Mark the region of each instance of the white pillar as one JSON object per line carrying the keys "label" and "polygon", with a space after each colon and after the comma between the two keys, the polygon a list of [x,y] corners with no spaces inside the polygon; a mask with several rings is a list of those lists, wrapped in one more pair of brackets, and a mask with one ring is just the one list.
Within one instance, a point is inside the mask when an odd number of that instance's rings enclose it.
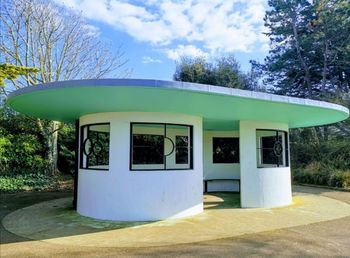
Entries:
{"label": "white pillar", "polygon": [[291,204],[292,200],[291,189],[291,178],[290,167],[280,167],[258,168],[257,165],[257,150],[256,129],[266,129],[288,131],[288,124],[254,121],[240,121],[240,152],[241,196],[241,205],[243,208],[258,207],[273,207],[287,205]]}

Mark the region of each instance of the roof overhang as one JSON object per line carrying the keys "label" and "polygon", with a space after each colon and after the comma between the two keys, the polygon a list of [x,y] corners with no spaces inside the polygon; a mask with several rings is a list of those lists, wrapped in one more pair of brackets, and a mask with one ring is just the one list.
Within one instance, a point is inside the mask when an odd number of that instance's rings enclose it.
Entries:
{"label": "roof overhang", "polygon": [[286,123],[292,128],[315,126],[329,124],[345,120],[349,115],[349,110],[342,106],[326,102],[270,94],[209,85],[182,82],[134,79],[95,79],[87,80],[63,81],[28,87],[15,91],[8,97],[7,104],[17,111],[34,117],[60,121],[72,122],[83,115],[104,112],[163,112],[187,114],[203,117],[205,130],[230,130],[237,129],[239,120],[245,120],[279,122]]}

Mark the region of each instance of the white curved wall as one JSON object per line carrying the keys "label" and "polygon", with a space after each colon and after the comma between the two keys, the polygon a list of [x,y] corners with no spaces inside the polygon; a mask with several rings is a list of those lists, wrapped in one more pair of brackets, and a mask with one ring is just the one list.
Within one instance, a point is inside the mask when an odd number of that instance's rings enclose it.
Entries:
{"label": "white curved wall", "polygon": [[[79,169],[77,211],[82,215],[100,219],[124,221],[148,221],[182,217],[194,215],[203,211],[203,195],[202,140],[202,119],[198,117],[176,114],[163,113],[119,112],[112,113],[102,113],[86,115],[80,118],[80,125],[110,122],[110,146],[109,171],[103,171]],[[193,170],[129,171],[130,137],[130,122],[171,123],[193,125]]]}
{"label": "white curved wall", "polygon": [[291,204],[292,200],[291,185],[291,178],[290,167],[281,167],[257,168],[257,159],[256,150],[257,146],[256,137],[256,129],[267,129],[288,131],[288,124],[256,121],[240,121],[240,156],[241,178],[241,206],[245,208],[256,207],[273,207],[287,205]]}

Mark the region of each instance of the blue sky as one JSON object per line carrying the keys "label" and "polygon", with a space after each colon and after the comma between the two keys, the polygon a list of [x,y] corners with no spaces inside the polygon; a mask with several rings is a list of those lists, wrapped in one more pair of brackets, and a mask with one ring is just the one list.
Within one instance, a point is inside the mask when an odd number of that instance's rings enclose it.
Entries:
{"label": "blue sky", "polygon": [[242,70],[250,70],[249,60],[253,59],[262,61],[268,50],[268,38],[262,33],[266,30],[263,25],[263,18],[267,4],[265,0],[201,0],[133,0],[55,0],[58,4],[63,5],[81,13],[86,19],[95,35],[111,43],[113,48],[117,49],[121,45],[126,57],[129,61],[127,66],[133,70],[131,77],[136,78],[145,78],[171,80],[175,70],[175,63],[182,56],[204,56],[208,59],[229,53],[233,53],[241,64]]}

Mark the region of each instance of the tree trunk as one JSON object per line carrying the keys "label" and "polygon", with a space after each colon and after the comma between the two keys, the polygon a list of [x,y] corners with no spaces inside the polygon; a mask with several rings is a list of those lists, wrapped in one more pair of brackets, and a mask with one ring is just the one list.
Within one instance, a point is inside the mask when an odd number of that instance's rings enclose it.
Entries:
{"label": "tree trunk", "polygon": [[51,175],[54,175],[58,170],[57,164],[58,162],[58,132],[60,123],[55,121],[52,122],[52,127],[51,140],[52,144],[51,149],[51,158],[50,158],[52,163],[50,163],[51,171],[50,170]]}
{"label": "tree trunk", "polygon": [[46,148],[46,154],[48,162],[48,169],[47,174],[52,175],[53,175],[58,171],[57,167],[58,155],[58,143],[57,145],[58,138],[59,122],[54,121],[50,122],[46,125],[45,126],[44,122],[38,118],[37,123],[40,129],[40,131],[45,140]]}
{"label": "tree trunk", "polygon": [[326,143],[329,139],[329,132],[330,134],[329,130],[329,126],[325,125],[327,126],[323,126],[323,138]]}
{"label": "tree trunk", "polygon": [[293,32],[295,43],[298,58],[301,64],[305,74],[304,79],[306,83],[307,87],[307,97],[311,98],[312,96],[312,89],[310,75],[309,67],[307,65],[302,55],[299,41],[299,37],[296,26],[296,17],[293,17],[292,22]]}
{"label": "tree trunk", "polygon": [[315,137],[316,135],[315,139],[316,138],[315,140],[319,143],[321,143],[323,138],[322,132],[320,128],[321,127],[316,126],[315,128],[314,126],[315,132]]}
{"label": "tree trunk", "polygon": [[322,78],[322,93],[325,94],[326,90],[326,83],[328,67],[328,42],[329,41],[325,40],[324,45],[323,61]]}

